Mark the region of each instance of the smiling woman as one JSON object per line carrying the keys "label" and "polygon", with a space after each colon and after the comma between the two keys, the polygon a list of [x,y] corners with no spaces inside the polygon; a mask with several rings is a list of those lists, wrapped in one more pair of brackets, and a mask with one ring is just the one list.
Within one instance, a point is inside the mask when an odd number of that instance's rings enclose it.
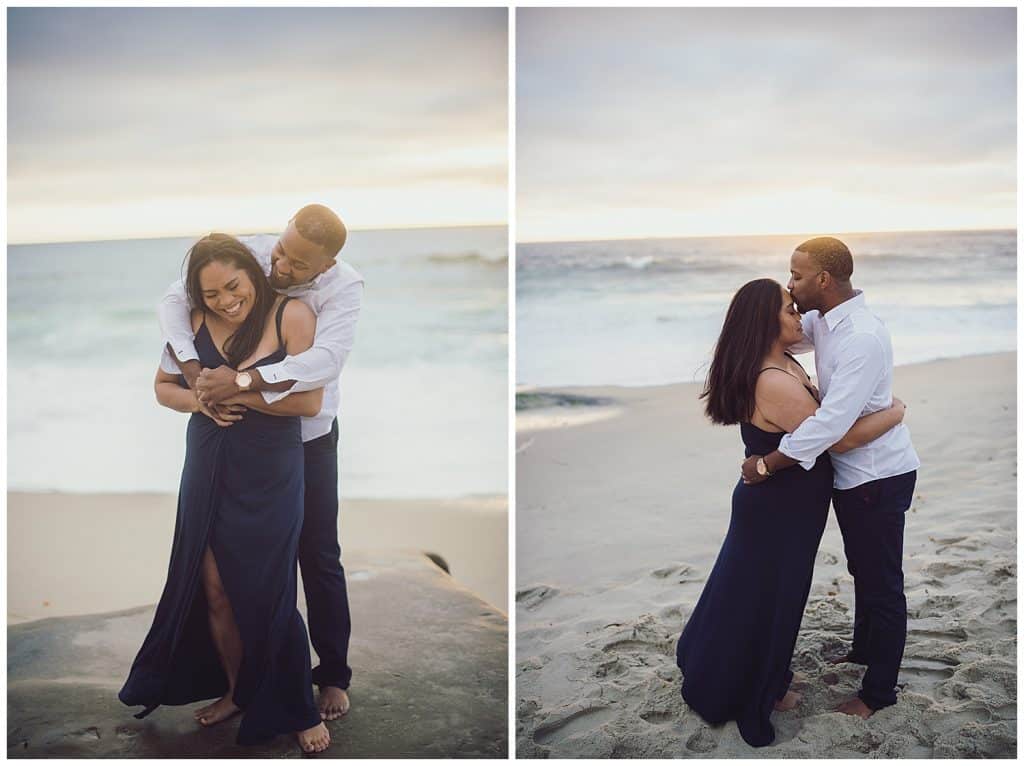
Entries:
{"label": "smiling woman", "polygon": [[254,351],[263,336],[267,317],[275,301],[276,295],[251,252],[239,241],[228,235],[215,233],[201,239],[189,252],[187,259],[186,287],[189,299],[194,306],[204,306],[235,327],[224,347],[229,365],[235,368]]}

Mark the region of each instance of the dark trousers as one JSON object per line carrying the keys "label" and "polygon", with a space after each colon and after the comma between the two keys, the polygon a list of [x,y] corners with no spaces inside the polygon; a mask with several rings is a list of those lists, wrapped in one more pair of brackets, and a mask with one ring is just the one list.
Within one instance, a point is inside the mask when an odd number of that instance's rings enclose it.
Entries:
{"label": "dark trousers", "polygon": [[905,514],[912,502],[916,479],[915,472],[869,482],[851,489],[833,491],[833,503],[843,538],[849,573],[854,577],[855,595],[854,633],[850,661],[868,665],[858,695],[867,706],[875,710],[895,704],[897,679],[906,640],[907,612],[902,565]]}
{"label": "dark trousers", "polygon": [[344,689],[349,687],[352,673],[347,661],[351,624],[345,576],[340,560],[341,552],[338,537],[338,422],[335,418],[330,433],[304,444],[305,498],[304,516],[299,545],[299,562],[307,606],[309,636],[321,663],[312,672],[312,681],[320,687],[335,686]]}

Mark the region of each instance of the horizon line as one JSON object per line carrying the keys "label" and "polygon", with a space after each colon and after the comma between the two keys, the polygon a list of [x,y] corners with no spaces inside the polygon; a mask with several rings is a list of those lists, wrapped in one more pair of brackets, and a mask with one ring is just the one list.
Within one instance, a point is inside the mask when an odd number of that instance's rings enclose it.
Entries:
{"label": "horizon line", "polygon": [[[80,243],[84,244],[108,242],[137,241],[143,241],[163,239],[183,239],[197,235],[193,233],[181,233],[141,236],[118,236],[99,239],[70,239],[43,241],[7,241],[7,246],[65,244]],[[509,227],[507,222],[493,223],[449,224],[419,224],[388,226],[377,226],[361,228],[348,228],[349,233],[360,232],[368,232],[431,229],[443,229],[490,228]],[[246,231],[231,236],[251,236],[263,234],[273,234],[273,231]]]}
{"label": "horizon line", "polygon": [[[516,240],[515,245],[538,244],[566,244],[600,242],[644,241],[666,239],[713,239],[724,238],[805,236],[827,236],[827,234],[808,232],[766,232],[762,233],[728,234],[721,233],[696,235],[692,234],[673,235],[646,235],[583,239],[556,239]],[[871,229],[859,230],[837,231],[831,233],[838,235],[877,234],[945,233],[1002,232],[1017,231],[1016,225],[1008,227],[974,228],[899,229],[875,230]]]}

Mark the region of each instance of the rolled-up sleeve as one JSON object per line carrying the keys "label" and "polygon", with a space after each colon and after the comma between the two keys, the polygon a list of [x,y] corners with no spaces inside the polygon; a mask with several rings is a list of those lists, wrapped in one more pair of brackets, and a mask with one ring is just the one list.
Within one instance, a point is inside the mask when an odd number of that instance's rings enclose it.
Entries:
{"label": "rolled-up sleeve", "polygon": [[291,380],[297,381],[287,392],[263,391],[263,396],[267,403],[272,403],[291,393],[313,390],[321,387],[339,377],[349,354],[354,345],[356,328],[360,310],[363,287],[362,281],[354,281],[329,298],[318,312],[314,341],[310,349],[297,355],[287,357],[279,363],[260,367],[261,378],[270,383]]}
{"label": "rolled-up sleeve", "polygon": [[[191,307],[183,282],[179,279],[167,289],[158,307],[158,319],[165,347],[165,360],[174,365],[173,359],[166,353],[167,344],[174,350],[174,355],[182,362],[198,358],[194,343],[194,335],[191,322]],[[178,373],[177,365],[172,372]]]}
{"label": "rolled-up sleeve", "polygon": [[818,456],[840,441],[861,415],[885,369],[885,359],[882,346],[878,338],[868,333],[856,333],[837,350],[840,362],[831,378],[828,392],[815,414],[803,421],[793,433],[783,436],[778,448],[781,453],[798,461],[805,470],[812,469]]}

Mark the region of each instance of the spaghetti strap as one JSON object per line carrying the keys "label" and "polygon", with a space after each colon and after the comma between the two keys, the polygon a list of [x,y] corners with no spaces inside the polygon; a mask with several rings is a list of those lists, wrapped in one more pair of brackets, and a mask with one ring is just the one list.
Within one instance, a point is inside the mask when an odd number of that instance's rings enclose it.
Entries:
{"label": "spaghetti strap", "polygon": [[[811,386],[807,383],[802,381],[793,373],[785,369],[773,366],[763,367],[758,373],[758,377],[763,372],[770,369],[781,371],[797,380],[813,398],[814,400],[820,404],[820,399]],[[798,361],[797,363],[806,378],[806,373]],[[792,357],[787,353],[786,355],[792,359]]]}
{"label": "spaghetti strap", "polygon": [[785,356],[786,356],[798,366],[806,377],[807,374],[803,367],[800,363],[793,355],[788,352],[783,352]]}
{"label": "spaghetti strap", "polygon": [[278,308],[275,321],[276,323],[276,328],[279,347],[283,346],[283,341],[281,335],[281,326],[284,307],[292,298],[287,296],[281,302]]}

